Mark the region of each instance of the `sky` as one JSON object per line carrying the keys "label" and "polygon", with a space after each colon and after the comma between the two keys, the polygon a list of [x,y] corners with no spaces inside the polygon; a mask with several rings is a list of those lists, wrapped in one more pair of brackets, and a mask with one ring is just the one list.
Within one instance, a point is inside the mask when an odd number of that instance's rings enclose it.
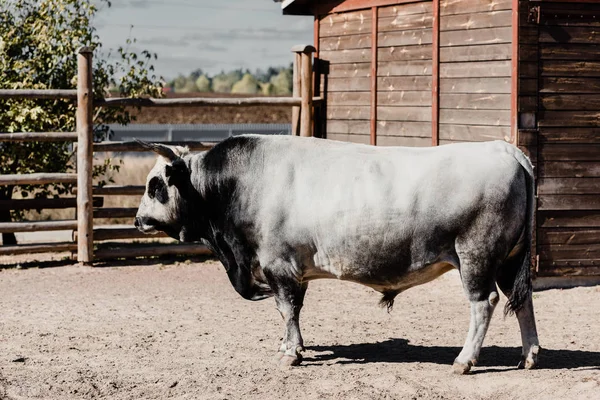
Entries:
{"label": "sky", "polygon": [[130,51],[148,50],[159,57],[153,62],[157,75],[169,80],[180,74],[186,75],[199,68],[211,75],[239,68],[254,70],[289,65],[294,58],[290,50],[294,44],[313,44],[313,18],[305,16],[283,16],[281,10],[281,4],[268,0],[112,0],[111,8],[99,0],[95,0],[99,10],[93,23],[102,42],[104,51],[126,45],[127,38],[134,38],[138,41],[128,47]]}

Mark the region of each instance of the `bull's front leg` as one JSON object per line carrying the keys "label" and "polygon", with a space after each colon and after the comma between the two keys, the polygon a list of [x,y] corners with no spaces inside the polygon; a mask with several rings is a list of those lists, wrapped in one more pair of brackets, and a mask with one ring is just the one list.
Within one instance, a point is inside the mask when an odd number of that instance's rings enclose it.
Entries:
{"label": "bull's front leg", "polygon": [[296,278],[290,276],[290,268],[287,268],[281,264],[276,268],[272,267],[264,270],[265,274],[274,293],[276,306],[284,321],[285,326],[285,330],[282,343],[276,356],[276,360],[282,367],[299,365],[302,360],[301,351],[304,351],[303,341],[300,330],[299,321],[300,314],[308,284],[299,282]]}

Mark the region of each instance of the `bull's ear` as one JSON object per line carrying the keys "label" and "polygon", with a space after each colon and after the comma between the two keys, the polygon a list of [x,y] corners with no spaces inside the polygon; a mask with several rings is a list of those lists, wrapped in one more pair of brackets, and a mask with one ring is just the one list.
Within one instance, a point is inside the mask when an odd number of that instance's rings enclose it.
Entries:
{"label": "bull's ear", "polygon": [[186,164],[180,157],[170,165],[165,165],[165,175],[169,186],[174,186],[181,190],[186,189],[190,178],[190,174]]}

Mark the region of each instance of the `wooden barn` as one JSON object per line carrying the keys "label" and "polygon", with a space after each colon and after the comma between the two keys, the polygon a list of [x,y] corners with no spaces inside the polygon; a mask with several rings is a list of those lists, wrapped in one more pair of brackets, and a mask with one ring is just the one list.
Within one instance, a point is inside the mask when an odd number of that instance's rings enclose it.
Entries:
{"label": "wooden barn", "polygon": [[506,140],[518,145],[530,156],[536,167],[537,179],[536,281],[538,286],[570,285],[600,282],[600,3],[596,0],[445,0],[422,1],[408,0],[350,0],[340,1],[285,0],[281,5],[284,14],[314,15],[315,93],[325,99],[316,112],[315,135],[331,139],[378,145],[433,146],[462,141]]}

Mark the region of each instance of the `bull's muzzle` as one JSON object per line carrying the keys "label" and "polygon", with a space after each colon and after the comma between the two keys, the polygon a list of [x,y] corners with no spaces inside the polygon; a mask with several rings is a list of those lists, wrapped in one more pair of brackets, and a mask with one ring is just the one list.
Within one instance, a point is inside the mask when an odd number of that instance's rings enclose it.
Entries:
{"label": "bull's muzzle", "polygon": [[135,227],[140,231],[147,234],[153,234],[157,232],[156,228],[158,224],[158,221],[152,218],[148,217],[142,217],[136,216],[134,223]]}

